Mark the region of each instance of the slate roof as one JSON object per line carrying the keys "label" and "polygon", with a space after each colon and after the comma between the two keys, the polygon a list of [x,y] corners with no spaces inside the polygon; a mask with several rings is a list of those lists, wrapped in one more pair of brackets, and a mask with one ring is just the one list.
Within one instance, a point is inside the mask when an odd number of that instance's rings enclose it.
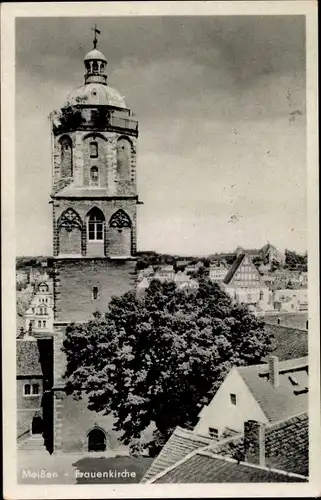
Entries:
{"label": "slate roof", "polygon": [[192,451],[203,447],[213,443],[213,438],[198,435],[191,431],[178,427],[177,427],[164,446],[160,453],[155,459],[141,481],[145,482],[168,467],[174,464],[190,453]]}
{"label": "slate roof", "polygon": [[42,376],[42,372],[41,365],[39,361],[39,353],[38,344],[36,339],[30,339],[26,340],[22,339],[16,339],[16,360],[17,376]]}
{"label": "slate roof", "polygon": [[219,454],[230,457],[238,457],[243,449],[243,437],[239,434],[218,441],[214,438],[198,434],[191,430],[184,429],[178,426],[164,446],[160,453],[154,460],[141,482],[146,482],[161,472],[184,458],[190,453],[197,450],[205,448]]}
{"label": "slate roof", "polygon": [[[240,462],[244,462],[244,435],[240,434],[220,441],[204,436],[199,435],[192,431],[177,427],[159,455],[154,460],[141,482],[247,482],[251,481],[262,482],[281,482],[296,481],[286,473],[298,474],[307,478],[309,471],[309,429],[307,412],[288,419],[265,426],[265,467],[261,467],[244,463],[242,468]],[[199,460],[193,463],[191,467],[183,464],[191,459],[196,454],[205,455],[212,458],[222,460],[227,459],[225,464],[207,460],[204,469]],[[234,476],[229,480],[224,479],[225,474]],[[178,472],[170,472],[178,467]],[[272,473],[270,469],[278,469]],[[254,471],[249,468],[254,467]]]}
{"label": "slate roof", "polygon": [[262,467],[243,462],[238,462],[237,460],[208,453],[204,450],[198,450],[188,456],[174,467],[169,469],[151,481],[155,483],[245,483],[254,482],[258,483],[263,482],[283,483],[292,482],[307,482],[307,478],[303,476],[284,472],[279,470]]}
{"label": "slate roof", "polygon": [[[308,387],[308,357],[279,361],[279,385],[274,388],[269,380],[268,371],[268,364],[263,364],[236,368],[246,383],[254,397],[271,423],[283,420],[308,411],[308,392],[300,392]],[[294,385],[289,378],[290,375],[296,384]]]}
{"label": "slate roof", "polygon": [[308,476],[309,472],[309,421],[307,413],[303,413],[290,419],[272,424],[266,427],[265,434],[265,464],[270,467]]}

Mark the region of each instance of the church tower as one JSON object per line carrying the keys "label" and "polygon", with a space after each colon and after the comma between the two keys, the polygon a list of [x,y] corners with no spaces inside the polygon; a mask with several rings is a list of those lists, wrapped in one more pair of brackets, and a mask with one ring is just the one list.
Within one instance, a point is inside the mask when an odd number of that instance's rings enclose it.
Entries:
{"label": "church tower", "polygon": [[[66,325],[72,322],[83,322],[91,319],[94,312],[98,310],[104,313],[112,296],[122,294],[135,286],[136,212],[138,201],[136,185],[136,143],[138,135],[138,123],[121,94],[107,83],[107,59],[96,47],[97,41],[96,34],[100,32],[95,28],[94,48],[84,58],[85,69],[84,84],[71,91],[63,107],[51,115],[53,158],[52,187],[54,269],[54,451],[84,451],[90,431],[96,429],[98,416],[87,410],[85,401],[71,401],[63,391],[64,383],[62,377],[65,370],[65,359],[61,349]],[[106,442],[111,439],[104,423],[100,423],[99,430],[105,433]]]}

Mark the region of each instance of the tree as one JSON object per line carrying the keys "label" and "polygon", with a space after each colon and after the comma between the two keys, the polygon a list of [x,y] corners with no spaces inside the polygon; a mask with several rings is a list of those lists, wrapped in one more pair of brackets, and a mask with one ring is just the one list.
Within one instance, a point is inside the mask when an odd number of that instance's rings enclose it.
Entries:
{"label": "tree", "polygon": [[273,259],[271,263],[270,271],[273,272],[280,268],[280,263],[274,259]]}
{"label": "tree", "polygon": [[67,356],[66,383],[66,392],[80,399],[85,392],[89,398],[88,408],[94,411],[115,414],[115,430],[123,430],[122,441],[126,444],[132,444],[135,450],[139,449],[142,433],[153,422],[155,426],[154,439],[146,445],[152,454],[156,454],[177,425],[186,426],[195,425],[198,414],[203,405],[207,405],[232,365],[258,364],[274,348],[273,340],[264,330],[264,323],[249,312],[245,306],[234,305],[229,297],[217,284],[201,278],[198,290],[191,292],[177,289],[174,282],[164,283],[153,280],[143,296],[130,292],[111,300],[108,312],[101,318],[97,317],[85,324],[72,324],[67,327],[63,350]]}
{"label": "tree", "polygon": [[293,270],[307,271],[307,253],[303,254],[299,254],[294,251],[291,251],[287,249],[285,251],[285,265],[288,269]]}

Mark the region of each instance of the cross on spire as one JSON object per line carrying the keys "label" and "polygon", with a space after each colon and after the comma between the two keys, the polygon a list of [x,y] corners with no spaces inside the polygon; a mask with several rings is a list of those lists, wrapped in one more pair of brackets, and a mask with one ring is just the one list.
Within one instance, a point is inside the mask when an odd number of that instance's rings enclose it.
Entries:
{"label": "cross on spire", "polygon": [[94,36],[93,43],[94,49],[96,49],[97,43],[98,42],[97,38],[97,34],[101,34],[101,32],[98,28],[97,30],[97,25],[95,24],[93,28],[91,28],[94,32]]}

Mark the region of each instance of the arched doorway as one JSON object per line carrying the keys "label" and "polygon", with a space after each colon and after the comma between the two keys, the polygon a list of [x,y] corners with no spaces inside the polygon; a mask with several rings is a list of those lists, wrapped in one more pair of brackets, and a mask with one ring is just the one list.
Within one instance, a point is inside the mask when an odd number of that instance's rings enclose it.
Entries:
{"label": "arched doorway", "polygon": [[32,424],[32,434],[42,434],[43,430],[43,420],[41,416],[40,415],[36,415],[33,417]]}
{"label": "arched doorway", "polygon": [[104,431],[98,428],[95,428],[88,432],[88,451],[105,451],[106,449],[106,436]]}

